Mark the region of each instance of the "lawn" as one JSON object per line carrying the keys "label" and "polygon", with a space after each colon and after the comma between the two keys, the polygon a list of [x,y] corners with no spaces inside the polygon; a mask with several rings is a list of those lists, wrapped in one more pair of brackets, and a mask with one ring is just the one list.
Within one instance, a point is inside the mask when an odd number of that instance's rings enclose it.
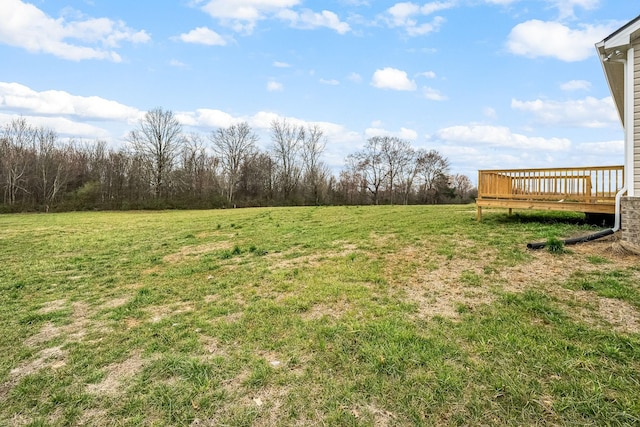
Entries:
{"label": "lawn", "polygon": [[618,248],[614,238],[568,247],[561,253],[526,250],[526,243],[589,233],[595,229],[581,223],[579,214],[523,213],[509,216],[502,210],[488,210],[481,224],[475,221],[475,206],[374,206],[240,209],[236,210],[0,215],[0,425],[19,426],[182,426],[273,426],[554,425],[639,425],[640,413],[640,260]]}

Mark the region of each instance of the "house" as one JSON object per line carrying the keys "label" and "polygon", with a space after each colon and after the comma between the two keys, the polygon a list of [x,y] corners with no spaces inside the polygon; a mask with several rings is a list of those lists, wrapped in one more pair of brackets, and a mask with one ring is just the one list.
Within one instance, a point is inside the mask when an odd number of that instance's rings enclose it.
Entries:
{"label": "house", "polygon": [[640,252],[640,15],[617,30],[600,42],[596,46],[610,90],[624,129],[624,185],[622,191],[626,191],[626,195],[620,199],[621,244],[635,252]]}
{"label": "house", "polygon": [[640,254],[640,15],[595,45],[616,107],[624,130],[624,164],[619,166],[567,168],[486,170],[479,170],[477,208],[480,221],[483,207],[498,207],[511,209],[535,209],[576,211],[591,214],[616,214],[616,222],[613,231],[621,230],[621,244],[632,251]]}

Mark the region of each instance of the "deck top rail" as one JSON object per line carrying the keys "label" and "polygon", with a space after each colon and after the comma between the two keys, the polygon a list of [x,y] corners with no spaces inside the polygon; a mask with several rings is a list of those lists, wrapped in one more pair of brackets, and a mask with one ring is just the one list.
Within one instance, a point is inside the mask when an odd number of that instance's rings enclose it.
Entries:
{"label": "deck top rail", "polygon": [[513,208],[525,207],[529,209],[570,210],[589,212],[613,212],[617,192],[623,187],[624,179],[624,166],[610,166],[554,168],[480,170],[478,178],[478,194],[477,203],[479,208],[483,206],[493,206]]}

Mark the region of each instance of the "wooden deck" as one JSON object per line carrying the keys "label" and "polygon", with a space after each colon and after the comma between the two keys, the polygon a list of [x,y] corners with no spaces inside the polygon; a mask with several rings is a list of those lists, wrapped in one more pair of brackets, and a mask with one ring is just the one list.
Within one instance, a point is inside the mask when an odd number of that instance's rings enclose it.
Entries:
{"label": "wooden deck", "polygon": [[508,208],[510,213],[512,209],[554,210],[611,214],[615,213],[615,195],[622,188],[624,180],[624,166],[606,166],[599,167],[526,169],[480,170],[478,180],[477,219],[481,220],[483,207],[491,207]]}

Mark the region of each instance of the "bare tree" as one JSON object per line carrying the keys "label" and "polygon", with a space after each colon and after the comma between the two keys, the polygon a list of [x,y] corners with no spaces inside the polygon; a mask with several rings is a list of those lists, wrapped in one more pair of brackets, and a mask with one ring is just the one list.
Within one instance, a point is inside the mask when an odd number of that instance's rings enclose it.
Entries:
{"label": "bare tree", "polygon": [[29,151],[34,144],[35,137],[37,130],[29,125],[24,118],[18,118],[13,120],[7,124],[0,135],[0,172],[4,185],[4,203],[12,205],[17,202],[19,194],[26,194],[28,191],[27,187],[28,183],[28,170],[30,158]]}
{"label": "bare tree", "polygon": [[456,197],[463,201],[468,197],[470,193],[473,188],[473,185],[470,179],[466,175],[460,174],[454,174],[451,178]]}
{"label": "bare tree", "polygon": [[302,145],[302,156],[304,168],[304,181],[312,199],[314,204],[320,204],[323,184],[328,173],[326,166],[319,160],[325,148],[326,142],[322,129],[318,125],[308,126],[304,134]]}
{"label": "bare tree", "polygon": [[386,165],[387,177],[386,182],[389,195],[389,200],[393,205],[395,197],[395,185],[398,184],[398,177],[402,170],[408,167],[408,165],[413,159],[413,150],[409,142],[396,137],[391,137],[385,136],[380,139],[380,145],[381,159]]}
{"label": "bare tree", "polygon": [[210,134],[210,138],[215,152],[220,160],[223,171],[225,175],[227,200],[230,205],[234,204],[236,188],[240,180],[242,164],[256,155],[256,145],[258,138],[247,122],[241,122],[230,126],[226,128],[220,128]]}
{"label": "bare tree", "polygon": [[299,155],[305,136],[305,131],[304,127],[295,125],[284,119],[279,120],[275,120],[271,123],[272,139],[273,144],[272,150],[278,169],[279,186],[284,200],[289,201],[290,197],[300,182],[301,171]]}
{"label": "bare tree", "polygon": [[374,204],[378,206],[380,199],[380,193],[383,183],[388,176],[388,170],[387,165],[382,156],[382,146],[384,143],[384,137],[377,136],[368,139],[363,150],[359,151],[348,156],[347,160],[354,171],[358,171],[364,180],[366,184],[367,189],[370,193],[373,199]]}
{"label": "bare tree", "polygon": [[152,189],[155,197],[161,197],[166,195],[169,175],[174,166],[176,158],[179,153],[184,141],[182,133],[182,126],[171,111],[157,108],[147,112],[139,124],[138,128],[130,132],[128,139],[135,153],[143,159],[150,169],[152,177]]}
{"label": "bare tree", "polygon": [[443,178],[448,176],[449,165],[449,161],[436,150],[421,150],[418,152],[417,161],[419,164],[419,173],[421,180],[421,191],[424,203],[435,203],[436,199],[435,195],[439,188],[442,188]]}
{"label": "bare tree", "polygon": [[36,133],[34,145],[37,154],[36,159],[36,166],[35,183],[38,199],[48,212],[50,206],[56,200],[60,193],[67,183],[68,178],[68,163],[65,158],[65,149],[60,149],[56,146],[58,137],[54,130],[43,128],[39,128]]}

